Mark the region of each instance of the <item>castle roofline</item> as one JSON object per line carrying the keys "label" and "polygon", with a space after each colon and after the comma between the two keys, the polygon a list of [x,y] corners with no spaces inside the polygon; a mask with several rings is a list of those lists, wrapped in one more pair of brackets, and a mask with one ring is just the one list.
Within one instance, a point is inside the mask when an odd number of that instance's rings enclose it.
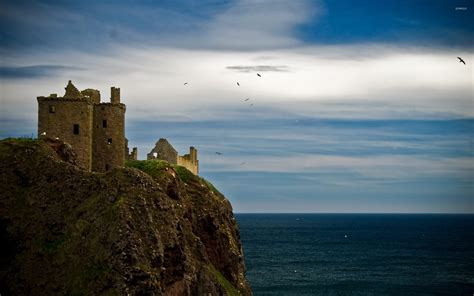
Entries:
{"label": "castle roofline", "polygon": [[84,98],[84,95],[73,85],[71,80],[69,80],[67,85],[65,88],[65,93],[63,97],[63,98],[70,99],[77,99]]}
{"label": "castle roofline", "polygon": [[118,107],[122,109],[126,109],[126,105],[122,103],[118,103],[102,102],[98,103],[94,102],[93,98],[88,97],[86,96],[82,98],[70,98],[58,97],[53,95],[47,96],[38,96],[37,99],[39,101],[63,102],[83,102],[96,106],[111,106]]}
{"label": "castle roofline", "polygon": [[37,99],[39,101],[44,101],[48,100],[53,101],[64,101],[85,102],[90,104],[108,106],[117,106],[121,108],[125,109],[126,105],[120,102],[120,88],[115,87],[111,87],[111,102],[101,102],[101,98],[99,90],[89,88],[82,91],[79,91],[72,83],[70,79],[65,89],[65,93],[63,97],[58,97],[57,94],[51,94],[48,96],[38,96]]}
{"label": "castle roofline", "polygon": [[80,102],[84,102],[92,104],[93,102],[91,98],[90,97],[72,98],[62,97],[58,97],[53,94],[49,96],[38,96],[36,99],[46,101],[44,100],[57,101],[67,101],[72,102],[76,101]]}

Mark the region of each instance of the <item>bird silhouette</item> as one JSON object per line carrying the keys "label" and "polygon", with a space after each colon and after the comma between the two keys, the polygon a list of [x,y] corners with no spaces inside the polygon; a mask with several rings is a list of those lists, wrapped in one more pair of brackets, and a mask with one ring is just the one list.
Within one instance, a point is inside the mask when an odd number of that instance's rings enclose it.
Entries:
{"label": "bird silhouette", "polygon": [[184,85],[187,85],[188,83],[189,82],[185,82]]}
{"label": "bird silhouette", "polygon": [[250,99],[248,98],[243,101],[248,101]]}
{"label": "bird silhouette", "polygon": [[460,60],[458,61],[462,63],[465,65],[466,65],[465,61],[460,57],[456,57]]}
{"label": "bird silhouette", "polygon": [[261,76],[258,72],[257,75],[258,77],[262,77]]}
{"label": "bird silhouette", "polygon": [[222,153],[218,152],[214,152],[218,155],[222,155]]}
{"label": "bird silhouette", "polygon": [[255,105],[253,104],[253,103],[249,105],[251,106]]}
{"label": "bird silhouette", "polygon": [[237,85],[240,86],[239,82],[237,82]]}

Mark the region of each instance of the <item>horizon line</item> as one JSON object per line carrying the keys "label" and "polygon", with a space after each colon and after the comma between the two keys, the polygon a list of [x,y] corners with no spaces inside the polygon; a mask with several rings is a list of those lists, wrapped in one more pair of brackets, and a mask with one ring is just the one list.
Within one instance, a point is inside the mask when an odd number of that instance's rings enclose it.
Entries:
{"label": "horizon line", "polygon": [[466,212],[407,212],[409,213],[401,212],[235,212],[232,214],[288,214],[292,215],[303,214],[319,214],[324,215],[328,214],[347,215],[345,214],[351,215],[355,214],[366,215],[385,215],[383,214],[390,215],[474,215],[474,212],[464,213]]}

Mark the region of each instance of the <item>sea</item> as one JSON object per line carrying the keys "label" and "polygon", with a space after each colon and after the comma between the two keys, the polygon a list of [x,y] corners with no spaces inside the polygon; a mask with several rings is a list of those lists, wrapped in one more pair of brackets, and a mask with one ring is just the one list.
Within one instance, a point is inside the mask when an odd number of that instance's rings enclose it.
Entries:
{"label": "sea", "polygon": [[236,214],[242,241],[248,279],[255,295],[463,295],[474,296],[474,215],[428,214]]}

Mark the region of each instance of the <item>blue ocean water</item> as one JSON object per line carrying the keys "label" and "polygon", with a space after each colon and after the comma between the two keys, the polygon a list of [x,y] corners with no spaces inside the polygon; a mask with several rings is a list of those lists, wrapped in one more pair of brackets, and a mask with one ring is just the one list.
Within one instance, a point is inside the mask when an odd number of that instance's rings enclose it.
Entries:
{"label": "blue ocean water", "polygon": [[247,275],[255,295],[470,295],[474,295],[474,215],[388,214],[236,214],[240,229],[247,271]]}

